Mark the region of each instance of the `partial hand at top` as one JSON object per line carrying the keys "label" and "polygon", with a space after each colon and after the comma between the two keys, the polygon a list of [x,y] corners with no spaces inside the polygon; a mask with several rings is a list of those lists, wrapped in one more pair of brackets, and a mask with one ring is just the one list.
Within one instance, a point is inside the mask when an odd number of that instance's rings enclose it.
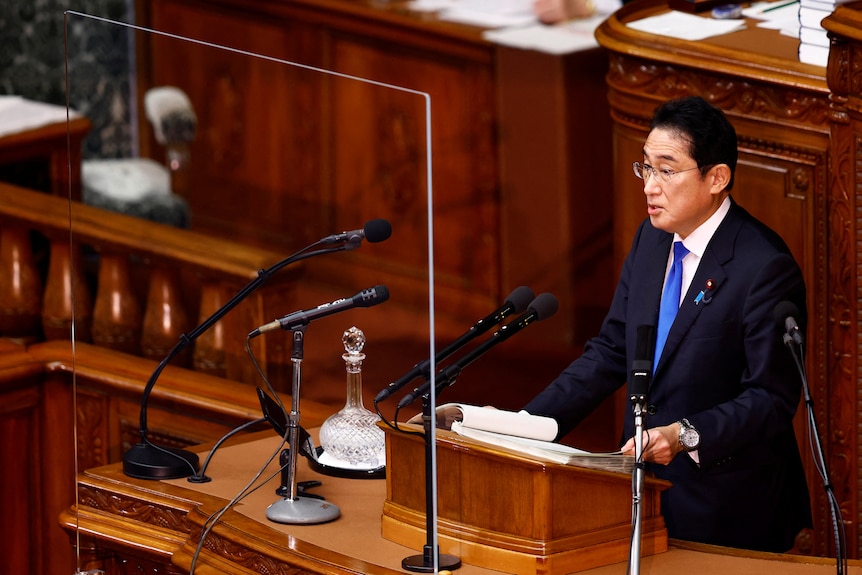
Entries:
{"label": "partial hand at top", "polygon": [[589,16],[593,14],[594,10],[593,0],[535,0],[533,4],[534,13],[542,23],[549,24],[556,23],[575,18],[581,18]]}

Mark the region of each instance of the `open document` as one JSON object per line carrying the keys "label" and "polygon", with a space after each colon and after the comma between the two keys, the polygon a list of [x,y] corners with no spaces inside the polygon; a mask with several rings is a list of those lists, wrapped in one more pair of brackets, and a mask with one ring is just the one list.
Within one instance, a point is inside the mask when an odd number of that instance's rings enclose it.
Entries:
{"label": "open document", "polygon": [[562,464],[593,468],[616,472],[632,473],[634,466],[634,457],[625,455],[621,452],[599,453],[590,452],[557,443],[479,430],[467,427],[459,422],[455,422],[452,427],[452,431],[465,437],[516,451],[539,458]]}
{"label": "open document", "polygon": [[[448,429],[462,436],[545,460],[563,464],[594,468],[617,472],[632,473],[635,458],[618,452],[604,453],[594,453],[553,442],[558,433],[558,424],[553,418],[529,414],[525,412],[516,412],[458,403],[449,403],[437,407],[437,427],[444,429]],[[410,421],[418,423],[419,416]]]}
{"label": "open document", "polygon": [[454,429],[455,423],[471,429],[529,438],[549,442],[557,436],[558,430],[557,422],[553,418],[533,415],[523,412],[516,412],[459,403],[448,403],[437,407],[437,427],[444,429]]}

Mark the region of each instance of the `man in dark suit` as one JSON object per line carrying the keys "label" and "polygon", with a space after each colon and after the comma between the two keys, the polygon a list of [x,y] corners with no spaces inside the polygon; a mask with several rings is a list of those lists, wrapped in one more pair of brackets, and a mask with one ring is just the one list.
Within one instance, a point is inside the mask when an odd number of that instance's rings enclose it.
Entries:
{"label": "man in dark suit", "polygon": [[[671,101],[657,108],[643,150],[643,162],[634,162],[635,175],[643,179],[648,218],[640,225],[623,267],[613,301],[598,336],[588,342],[582,355],[524,408],[530,413],[555,417],[562,437],[601,402],[629,380],[640,325],[658,326],[658,349],[648,393],[642,452],[650,470],[673,485],[662,494],[662,510],[670,537],[727,546],[779,552],[790,550],[799,531],[811,525],[809,496],[792,424],[802,386],[790,352],[782,342],[783,328],[774,316],[777,305],[790,301],[800,312],[796,322],[805,330],[805,288],[800,269],[782,239],[730,198],[738,155],[735,131],[722,112],[697,97]],[[679,306],[662,349],[661,315],[672,306],[662,303],[664,291]],[[674,296],[664,285],[676,259],[682,263],[681,290]],[[626,418],[623,452],[634,452],[634,417]],[[683,248],[671,249],[674,242],[682,242]]]}

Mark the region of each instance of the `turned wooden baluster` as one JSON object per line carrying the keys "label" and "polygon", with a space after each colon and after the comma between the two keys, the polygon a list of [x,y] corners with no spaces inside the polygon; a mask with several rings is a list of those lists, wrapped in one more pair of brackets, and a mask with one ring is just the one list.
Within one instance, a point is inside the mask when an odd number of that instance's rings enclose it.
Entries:
{"label": "turned wooden baluster", "polygon": [[[188,328],[187,314],[183,306],[178,276],[175,270],[160,266],[153,266],[150,271],[150,281],[141,337],[142,356],[160,361],[178,344],[179,338]],[[178,366],[189,366],[192,351],[186,347],[170,364]]]}
{"label": "turned wooden baluster", "polygon": [[[194,348],[193,363],[195,370],[222,377],[226,377],[227,371],[225,348],[225,318],[222,318],[197,338]],[[199,324],[204,322],[224,305],[229,299],[224,286],[216,283],[204,283],[201,288],[199,319]]]}
{"label": "turned wooden baluster", "polygon": [[38,339],[40,331],[43,288],[41,279],[33,258],[29,229],[11,226],[0,229],[0,335],[25,341]]}
{"label": "turned wooden baluster", "polygon": [[91,342],[92,304],[91,295],[83,278],[82,259],[78,250],[73,250],[68,242],[52,240],[48,275],[45,288],[42,315],[42,324],[44,336],[48,340],[62,339],[69,340],[74,319],[76,341]]}
{"label": "turned wooden baluster", "polygon": [[142,327],[142,315],[140,306],[131,286],[128,255],[103,254],[100,259],[96,297],[93,314],[93,325],[92,329],[93,341],[96,345],[132,354],[140,354],[140,334]]}

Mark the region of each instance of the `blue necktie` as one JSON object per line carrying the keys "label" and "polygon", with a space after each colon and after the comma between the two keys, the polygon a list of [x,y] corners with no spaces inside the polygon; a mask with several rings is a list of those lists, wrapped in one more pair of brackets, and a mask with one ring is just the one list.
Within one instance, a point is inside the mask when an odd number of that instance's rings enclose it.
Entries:
{"label": "blue necktie", "polygon": [[677,314],[680,304],[682,284],[682,259],[690,252],[680,240],[674,243],[674,253],[673,262],[664,287],[659,313],[658,327],[656,333],[656,346],[653,367],[653,371],[657,366],[671,326]]}

